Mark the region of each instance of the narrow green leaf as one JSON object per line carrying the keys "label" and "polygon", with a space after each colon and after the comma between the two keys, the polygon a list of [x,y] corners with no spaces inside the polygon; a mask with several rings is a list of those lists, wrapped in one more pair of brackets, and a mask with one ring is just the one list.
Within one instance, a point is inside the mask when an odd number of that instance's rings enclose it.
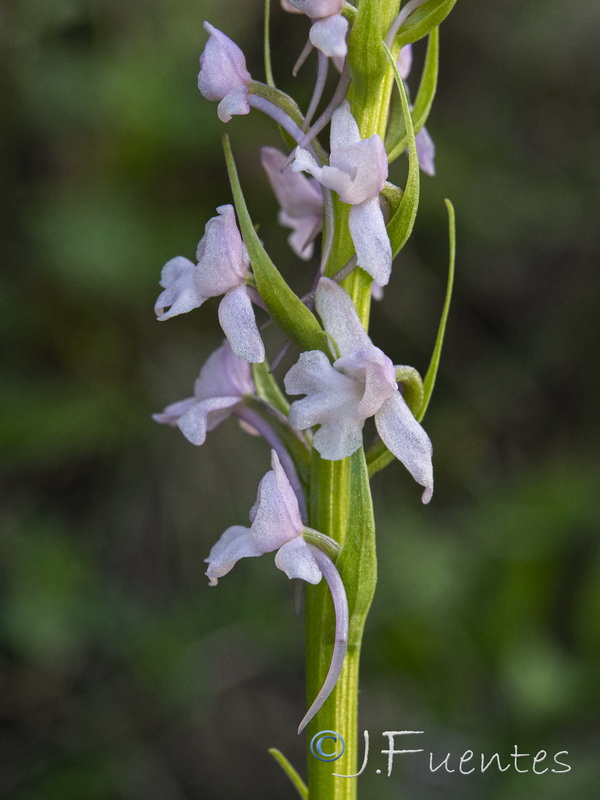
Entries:
{"label": "narrow green leaf", "polygon": [[284,333],[302,350],[320,349],[329,354],[327,338],[313,313],[307,308],[289,286],[276,268],[260,241],[252,222],[242,191],[228,136],[223,137],[224,152],[236,210],[244,242],[248,251],[257,288],[273,320]]}
{"label": "narrow green leaf", "polygon": [[431,360],[423,383],[424,395],[422,407],[417,417],[418,421],[422,420],[426,412],[434,387],[440,360],[443,343],[449,312],[452,294],[455,270],[456,235],[455,226],[455,215],[454,208],[450,200],[446,199],[445,202],[448,214],[449,234],[449,263],[446,294],[436,340]]}
{"label": "narrow green leaf", "polygon": [[349,488],[349,502],[347,528],[342,549],[336,563],[346,589],[350,615],[349,638],[350,646],[359,646],[365,622],[374,594],[377,577],[377,568],[375,542],[375,527],[368,471],[363,448],[362,447],[349,458],[350,465]]}
{"label": "narrow green leaf", "polygon": [[[423,128],[429,115],[437,87],[439,55],[439,29],[435,28],[430,34],[423,72],[411,116],[415,135]],[[406,149],[408,142],[403,116],[396,123],[396,128],[390,137],[390,143],[388,147],[388,159],[390,164]]]}
{"label": "narrow green leaf", "polygon": [[414,42],[430,34],[434,28],[438,27],[441,23],[449,14],[457,0],[429,0],[411,14],[399,31],[395,40],[395,45],[401,48],[406,45]]}
{"label": "narrow green leaf", "polygon": [[275,87],[275,84],[272,69],[270,46],[270,0],[265,0],[264,13],[264,41],[263,45],[264,55],[264,64],[266,83],[271,87]]}
{"label": "narrow green leaf", "polygon": [[270,372],[268,362],[265,361],[260,363],[252,363],[252,368],[253,378],[258,396],[287,416],[290,407],[288,402],[274,377]]}
{"label": "narrow green leaf", "polygon": [[300,796],[304,800],[308,800],[309,795],[307,786],[302,779],[299,774],[283,754],[277,748],[270,748],[268,751],[273,757],[275,759],[292,783]]}
{"label": "narrow green leaf", "polygon": [[420,180],[418,158],[416,148],[414,131],[407,97],[403,82],[399,74],[396,61],[388,47],[383,43],[384,49],[392,68],[400,96],[407,135],[408,157],[409,162],[407,180],[404,192],[397,210],[389,221],[387,228],[394,257],[401,250],[412,232],[419,202]]}

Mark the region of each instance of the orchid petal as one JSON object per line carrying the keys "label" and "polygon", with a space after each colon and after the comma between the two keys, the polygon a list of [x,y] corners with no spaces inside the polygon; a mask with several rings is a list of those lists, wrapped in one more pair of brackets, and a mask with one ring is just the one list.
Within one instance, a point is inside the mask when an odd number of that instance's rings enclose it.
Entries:
{"label": "orchid petal", "polygon": [[339,14],[345,4],[345,0],[290,0],[290,4],[297,9],[308,16],[312,19],[322,18],[334,15]]}
{"label": "orchid petal", "polygon": [[172,259],[164,265],[161,274],[160,285],[164,287],[164,291],[158,296],[154,309],[159,321],[163,321],[172,317],[189,311],[200,306],[207,297],[199,293],[194,280],[196,266],[186,258],[179,256]]}
{"label": "orchid petal", "polygon": [[376,281],[373,281],[371,288],[371,295],[373,300],[377,301],[381,301],[384,296],[384,292],[383,287],[379,285]]}
{"label": "orchid petal", "polygon": [[336,191],[343,202],[355,205],[378,196],[387,178],[387,160],[382,140],[375,134],[369,138],[335,151],[332,149],[330,166],[323,167],[321,175],[319,179],[322,184]]}
{"label": "orchid petal", "polygon": [[200,59],[201,68],[198,77],[198,87],[203,96],[208,100],[219,101],[237,87],[249,85],[252,79],[247,69],[244,55],[240,48],[228,37],[209,23],[205,21],[204,28],[210,35]]}
{"label": "orchid petal", "polygon": [[298,536],[303,527],[295,494],[281,466],[275,451],[272,451],[272,463],[273,469],[266,473],[259,485],[257,496],[257,500],[250,513],[252,535],[258,547],[265,553],[279,548],[289,541]]}
{"label": "orchid petal", "polygon": [[202,400],[213,397],[237,396],[238,400],[245,394],[251,394],[255,391],[251,373],[251,369],[247,361],[236,357],[227,341],[222,346],[212,353],[204,364],[194,385],[194,395],[197,400]]}
{"label": "orchid petal", "polygon": [[228,528],[214,545],[205,561],[209,564],[206,574],[212,587],[217,585],[219,579],[228,573],[235,565],[239,559],[246,557],[257,557],[268,551],[261,550],[252,536],[249,528],[237,525]]}
{"label": "orchid petal", "polygon": [[412,49],[412,45],[409,44],[401,48],[397,60],[397,65],[399,74],[402,79],[406,80],[411,72],[413,56]]}
{"label": "orchid petal", "polygon": [[265,358],[264,344],[259,333],[251,303],[245,285],[241,285],[226,293],[219,306],[218,314],[220,324],[230,343],[236,357],[254,363],[263,362]]}
{"label": "orchid petal", "polygon": [[233,116],[246,115],[250,113],[250,106],[248,100],[248,90],[246,86],[240,86],[234,88],[226,94],[224,98],[219,103],[217,110],[217,114],[221,122],[226,123],[230,121]]}
{"label": "orchid petal", "polygon": [[180,416],[176,424],[188,441],[197,446],[203,445],[207,432],[213,429],[230,416],[230,409],[241,401],[239,397],[214,397],[196,402],[184,413]]}
{"label": "orchid petal", "polygon": [[270,184],[282,210],[288,215],[296,218],[320,216],[323,204],[322,195],[317,184],[297,172],[286,167],[287,156],[279,150],[269,147],[261,147],[261,163],[267,175]]}
{"label": "orchid petal", "polygon": [[296,364],[291,367],[284,379],[285,390],[289,395],[306,394],[305,399],[293,401],[290,410],[290,423],[295,429],[304,430],[318,424],[322,425],[341,415],[341,409],[359,405],[362,394],[361,387],[351,378],[336,371],[322,351],[309,351],[301,354]]}
{"label": "orchid petal", "polygon": [[361,141],[360,132],[357,123],[352,114],[349,102],[345,99],[332,116],[330,138],[330,143],[332,152],[337,152],[340,148],[344,148],[349,145],[356,144]]}
{"label": "orchid petal", "polygon": [[291,169],[295,172],[299,172],[303,171],[307,172],[320,181],[322,175],[323,169],[308,151],[301,147],[296,147],[294,154],[294,160],[291,164]]}
{"label": "orchid petal", "polygon": [[308,544],[301,537],[297,537],[282,546],[278,551],[275,557],[275,564],[281,570],[291,579],[300,579],[315,585],[320,582],[322,575],[315,558]]}
{"label": "orchid petal", "polygon": [[231,415],[234,408],[240,404],[244,395],[254,393],[254,386],[249,365],[234,356],[229,344],[225,342],[221,347],[212,353],[202,368],[194,386],[194,396],[167,406],[162,413],[152,415],[156,422],[178,426],[186,438],[195,445],[203,444],[207,433]]}
{"label": "orchid petal", "polygon": [[312,257],[314,250],[314,240],[322,228],[322,223],[320,218],[317,220],[311,217],[296,218],[289,215],[281,210],[278,215],[278,223],[284,227],[292,228],[292,232],[288,238],[288,242],[291,248],[296,255],[303,260],[307,261]]}
{"label": "orchid petal", "polygon": [[372,346],[371,340],[361,324],[356,308],[349,294],[334,281],[328,278],[320,278],[315,298],[315,308],[321,319],[328,334],[330,334],[337,344],[341,356],[349,355],[357,350],[364,350]]}
{"label": "orchid petal", "polygon": [[217,208],[218,215],[213,217],[206,223],[205,232],[197,247],[198,266],[195,275],[195,283],[198,293],[204,297],[218,296],[244,283],[248,272],[248,257],[236,221],[233,206],[227,204]]}
{"label": "orchid petal", "polygon": [[314,158],[300,147],[296,148],[294,161],[291,167],[296,171],[306,171],[318,179],[321,184],[337,192],[342,202],[355,205],[378,196],[388,176],[388,163],[383,141],[377,133],[366,139],[361,139],[357,124],[352,115],[348,101],[343,101],[332,115],[330,164],[321,168]]}
{"label": "orchid petal", "polygon": [[349,215],[349,228],[357,252],[357,264],[369,274],[381,286],[385,286],[389,281],[392,264],[392,250],[378,196],[351,207]]}
{"label": "orchid petal", "polygon": [[292,3],[288,0],[280,0],[280,4],[282,9],[287,12],[294,14],[301,14],[304,12],[292,5]]}
{"label": "orchid petal", "polygon": [[347,20],[340,14],[336,14],[326,18],[317,20],[311,27],[309,35],[310,40],[315,47],[328,57],[346,57],[348,49],[346,40],[349,24]]}
{"label": "orchid petal", "polygon": [[374,415],[388,398],[397,391],[396,370],[390,359],[377,347],[372,345],[366,350],[358,350],[351,354],[338,359],[334,364],[335,369],[361,382],[364,387],[364,393],[356,410],[358,416],[364,419]]}
{"label": "orchid petal", "polygon": [[[362,446],[362,431],[364,420],[359,418],[355,415],[351,415],[350,410],[338,407],[337,412],[330,420],[323,424],[314,435],[312,443],[314,448],[318,451],[323,459],[335,461],[348,457]],[[297,402],[304,403],[305,399]]]}
{"label": "orchid petal", "polygon": [[430,135],[424,126],[416,135],[415,140],[419,165],[422,171],[431,176],[435,176],[435,145]]}
{"label": "orchid petal", "polygon": [[357,412],[363,391],[359,383],[334,369],[322,351],[309,351],[301,354],[299,360],[288,372],[284,380],[287,394],[306,394],[307,396],[292,403],[289,416],[291,426],[301,431],[316,425],[321,426],[313,438],[313,445],[324,459],[338,460],[349,455],[359,447],[362,440],[361,433],[364,420]]}
{"label": "orchid petal", "polygon": [[301,530],[303,526],[302,520],[299,511],[297,498],[286,472],[276,451],[273,449],[271,452],[271,463],[278,492],[285,506],[287,514],[297,532]]}
{"label": "orchid petal", "polygon": [[261,148],[261,162],[266,173],[270,184],[281,207],[278,218],[280,224],[294,231],[287,239],[293,251],[304,260],[311,259],[313,252],[313,240],[322,228],[322,219],[323,201],[322,194],[315,181],[304,176],[286,166],[288,159],[282,152],[274,148],[265,147]]}
{"label": "orchid petal", "polygon": [[162,412],[153,414],[152,419],[161,424],[168,424],[172,426],[175,426],[182,415],[188,412],[193,405],[197,402],[195,397],[191,397],[180,401],[178,401],[167,406]]}
{"label": "orchid petal", "polygon": [[345,57],[335,56],[334,55],[331,59],[335,67],[340,74],[341,74],[344,68],[345,61]]}
{"label": "orchid petal", "polygon": [[432,497],[433,487],[432,446],[429,438],[410,410],[400,393],[397,392],[385,402],[375,416],[376,427],[382,440],[388,448],[407,469],[418,483],[425,487],[422,497],[422,503],[428,503]]}
{"label": "orchid petal", "polygon": [[318,566],[330,589],[335,612],[336,621],[334,646],[329,670],[321,688],[299,726],[298,733],[302,731],[323,705],[333,690],[341,672],[348,645],[349,629],[349,611],[345,588],[337,568],[328,556],[313,545],[309,545]]}

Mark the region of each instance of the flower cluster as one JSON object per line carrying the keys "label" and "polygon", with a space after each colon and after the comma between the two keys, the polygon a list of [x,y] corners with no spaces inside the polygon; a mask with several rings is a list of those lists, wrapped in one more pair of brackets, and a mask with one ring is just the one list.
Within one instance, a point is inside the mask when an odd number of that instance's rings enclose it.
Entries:
{"label": "flower cluster", "polygon": [[[347,55],[348,11],[344,0],[281,0],[284,9],[310,17],[309,45],[318,49],[319,65],[316,89],[306,117],[282,91],[252,80],[242,50],[223,33],[205,22],[209,37],[200,59],[198,86],[205,99],[218,102],[218,117],[224,122],[255,109],[270,115],[298,145],[289,154],[272,147],[262,147],[260,160],[280,208],[278,222],[292,231],[288,241],[293,252],[306,263],[312,260],[317,236],[323,233],[323,254],[309,294],[299,300],[273,265],[256,234],[229,161],[235,205],[222,205],[207,223],[193,262],[179,255],[163,266],[155,312],[160,321],[197,309],[210,297],[221,297],[217,316],[227,339],[207,360],[195,382],[192,396],[170,405],[153,418],[158,422],[178,427],[189,442],[202,446],[208,432],[232,415],[248,430],[263,437],[271,450],[271,468],[260,481],[257,500],[250,512],[250,527],[235,525],[226,530],[208,554],[206,575],[212,587],[242,559],[276,551],[275,564],[289,577],[315,585],[324,578],[330,590],[336,617],[331,664],[323,685],[300,726],[301,730],[317,712],[336,685],[348,643],[349,615],[345,587],[336,562],[341,543],[308,527],[307,502],[312,488],[309,462],[346,460],[362,448],[365,422],[372,417],[378,438],[370,450],[394,455],[422,488],[422,502],[428,503],[433,493],[432,444],[416,416],[419,410],[402,383],[404,371],[371,341],[352,297],[340,283],[355,269],[360,269],[367,296],[371,285],[381,287],[390,281],[394,248],[394,226],[386,221],[394,210],[382,196],[402,197],[402,190],[388,183],[388,158],[381,132],[363,138],[349,100],[345,97],[351,74],[345,67],[334,97],[314,127],[307,131],[325,84],[327,58],[336,59],[339,67]],[[265,364],[265,349],[252,304],[259,306],[301,351],[283,379],[287,402]],[[423,126],[414,142],[422,170],[433,175],[434,144]],[[327,261],[337,232],[354,251],[350,261],[336,272]],[[411,70],[412,53],[410,43],[395,53],[402,84]],[[314,137],[331,121],[329,153]],[[346,208],[345,222],[339,222],[332,191]],[[412,6],[407,4],[403,18],[409,17]],[[393,36],[404,20],[396,21]]]}

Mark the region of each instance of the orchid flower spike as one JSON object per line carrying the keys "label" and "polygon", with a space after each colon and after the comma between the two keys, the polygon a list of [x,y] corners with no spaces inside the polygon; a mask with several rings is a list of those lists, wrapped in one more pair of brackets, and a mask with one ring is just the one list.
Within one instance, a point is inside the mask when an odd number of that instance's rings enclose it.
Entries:
{"label": "orchid flower spike", "polygon": [[348,605],[344,587],[335,565],[323,551],[303,538],[304,526],[301,519],[296,496],[281,465],[276,452],[272,450],[271,469],[261,480],[256,503],[250,511],[251,527],[233,526],[227,529],[211,550],[207,559],[208,567],[206,574],[212,587],[217,585],[219,579],[228,573],[241,558],[258,556],[277,550],[274,563],[290,578],[298,578],[317,585],[324,576],[331,591],[336,617],[335,643],[330,668],[322,688],[300,724],[298,733],[303,729],[322,706],[334,687],[341,671],[348,641]]}
{"label": "orchid flower spike", "polygon": [[322,228],[323,200],[322,193],[314,179],[309,178],[286,167],[287,157],[280,150],[265,146],[261,150],[261,162],[281,209],[277,218],[281,225],[293,229],[288,241],[293,251],[304,260],[309,260],[313,254],[313,241]]}
{"label": "orchid flower spike", "polygon": [[153,415],[153,419],[157,422],[178,427],[188,441],[195,445],[203,445],[207,432],[212,430],[231,415],[246,395],[254,394],[254,385],[251,374],[251,368],[247,361],[236,358],[229,344],[225,341],[222,346],[212,353],[207,360],[194,384],[194,393],[192,397],[176,402],[166,407],[163,412]]}
{"label": "orchid flower spike", "polygon": [[[430,135],[424,126],[415,136],[415,142],[420,169],[426,174],[431,176],[435,176],[435,145]],[[403,81],[406,81],[410,73],[412,66],[412,45],[408,44],[401,49],[398,56],[397,63],[399,74]]]}
{"label": "orchid flower spike", "polygon": [[349,228],[357,252],[357,264],[370,274],[381,287],[387,284],[391,273],[392,251],[378,196],[388,176],[388,163],[384,145],[379,135],[375,134],[367,139],[361,139],[358,126],[352,115],[349,103],[345,100],[333,115],[331,125],[331,144],[330,165],[321,167],[309,152],[298,146],[294,152],[295,156],[292,166],[293,171],[305,171],[312,175],[324,186],[336,191],[343,202],[351,204],[349,216]]}
{"label": "orchid flower spike", "polygon": [[338,460],[349,456],[361,446],[363,425],[366,419],[373,416],[378,433],[387,447],[404,465],[416,481],[424,487],[422,502],[429,502],[433,492],[432,447],[429,438],[410,410],[397,385],[395,368],[390,359],[373,344],[362,326],[355,307],[348,293],[331,279],[321,278],[316,293],[315,306],[327,332],[337,344],[339,356],[332,365],[324,353],[316,350],[302,353],[298,361],[285,375],[285,390],[290,395],[305,394],[305,398],[292,402],[289,417],[291,425],[300,431],[320,425],[313,439],[313,445],[325,460]]}
{"label": "orchid flower spike", "polygon": [[241,49],[226,35],[205,21],[204,28],[210,35],[200,59],[200,71],[198,75],[198,87],[202,95],[208,100],[219,101],[218,112],[219,119],[227,123],[233,115],[244,115],[250,112],[248,101],[248,88],[252,80],[251,76],[246,67],[245,57]]}
{"label": "orchid flower spike", "polygon": [[239,358],[251,362],[262,362],[265,358],[264,346],[258,330],[246,284],[249,274],[249,258],[236,224],[233,206],[228,204],[217,208],[218,215],[207,222],[204,235],[197,246],[197,266],[184,257],[179,256],[169,261],[162,269],[160,284],[164,289],[156,300],[155,311],[160,322],[200,306],[210,297],[224,296],[219,307],[219,320],[234,353]]}

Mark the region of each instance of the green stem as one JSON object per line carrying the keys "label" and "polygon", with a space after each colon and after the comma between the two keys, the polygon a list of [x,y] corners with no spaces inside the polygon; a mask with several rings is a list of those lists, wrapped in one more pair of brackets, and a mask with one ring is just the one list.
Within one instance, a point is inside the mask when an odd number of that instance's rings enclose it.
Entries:
{"label": "green stem", "polygon": [[[308,726],[308,743],[320,731],[330,730],[339,734],[345,740],[345,751],[339,759],[331,763],[319,760],[308,750],[308,784],[310,800],[356,800],[358,779],[334,777],[334,773],[354,776],[358,770],[358,686],[360,649],[366,617],[374,593],[376,578],[375,530],[367,468],[363,448],[350,457],[336,462],[325,461],[313,454],[310,489],[309,524],[339,542],[343,546],[337,564],[347,592],[350,612],[349,645],[343,669],[335,689],[321,710]],[[399,9],[399,0],[360,0],[350,39],[349,63],[354,82],[350,97],[352,110],[364,138],[376,132],[384,138],[393,79],[381,42]],[[308,586],[306,604],[307,636],[307,701],[311,703],[322,684],[330,663],[335,623],[332,604],[326,586]],[[334,199],[335,233],[326,274],[331,275],[343,267],[354,251],[348,227],[348,206]],[[355,302],[362,324],[368,329],[372,280],[363,270],[357,269],[342,283]]]}

